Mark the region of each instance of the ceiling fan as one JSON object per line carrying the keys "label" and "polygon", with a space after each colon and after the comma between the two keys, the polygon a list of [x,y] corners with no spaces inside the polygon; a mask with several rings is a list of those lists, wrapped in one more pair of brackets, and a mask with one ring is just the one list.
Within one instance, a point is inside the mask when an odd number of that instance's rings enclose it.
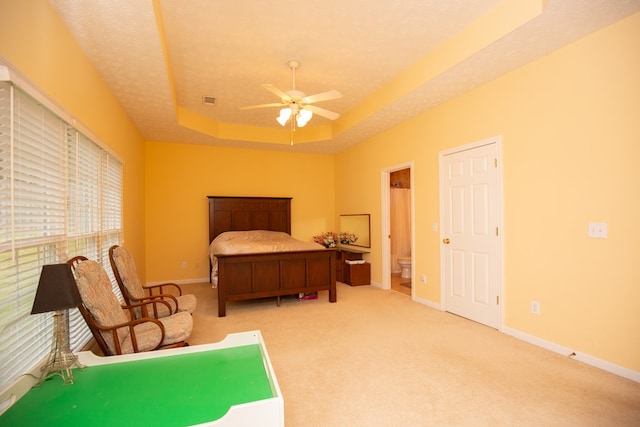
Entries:
{"label": "ceiling fan", "polygon": [[311,104],[319,102],[340,98],[342,97],[341,93],[336,90],[332,90],[308,96],[296,89],[295,74],[296,70],[300,65],[299,61],[295,60],[289,60],[288,65],[292,72],[292,89],[288,91],[283,91],[271,84],[262,84],[262,87],[280,97],[281,102],[255,105],[240,108],[243,110],[259,108],[276,107],[283,107],[280,111],[280,116],[276,119],[283,127],[291,118],[291,128],[293,132],[296,127],[303,127],[311,118],[315,114],[333,120],[339,118],[340,114],[325,109]]}

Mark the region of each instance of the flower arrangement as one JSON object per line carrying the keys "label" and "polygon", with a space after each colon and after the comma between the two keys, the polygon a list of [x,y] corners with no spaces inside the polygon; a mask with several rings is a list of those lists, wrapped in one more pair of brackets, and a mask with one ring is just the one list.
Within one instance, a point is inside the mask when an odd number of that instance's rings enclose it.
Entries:
{"label": "flower arrangement", "polygon": [[337,243],[347,244],[351,244],[355,243],[358,239],[357,234],[350,232],[343,232],[339,234],[331,231],[319,234],[313,237],[313,241],[324,246],[327,248],[336,247]]}
{"label": "flower arrangement", "polygon": [[339,237],[336,233],[329,231],[331,232],[325,232],[320,234],[313,237],[314,242],[321,244],[327,248],[336,247]]}
{"label": "flower arrangement", "polygon": [[344,232],[340,233],[339,238],[340,243],[345,244],[352,244],[356,242],[358,238],[355,233],[349,232]]}

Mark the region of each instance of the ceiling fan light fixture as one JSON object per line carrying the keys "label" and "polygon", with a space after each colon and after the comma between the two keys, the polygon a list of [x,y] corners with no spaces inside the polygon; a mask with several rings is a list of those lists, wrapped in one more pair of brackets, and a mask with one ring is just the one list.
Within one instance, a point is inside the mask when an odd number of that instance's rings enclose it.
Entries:
{"label": "ceiling fan light fixture", "polygon": [[274,107],[282,107],[276,120],[283,128],[288,123],[290,124],[291,134],[291,143],[293,146],[293,132],[298,128],[304,127],[315,114],[331,120],[337,119],[340,115],[334,112],[312,105],[314,103],[336,99],[342,97],[341,93],[336,90],[332,90],[318,93],[308,96],[303,92],[296,89],[296,70],[300,65],[299,61],[292,60],[287,62],[292,74],[292,89],[285,92],[271,84],[262,84],[263,88],[274,94],[280,98],[280,102],[254,105],[240,108],[244,110],[248,109]]}
{"label": "ceiling fan light fixture", "polygon": [[301,109],[300,112],[300,116],[305,120],[303,121],[307,122],[311,119],[313,115],[312,111],[304,109]]}
{"label": "ceiling fan light fixture", "polygon": [[280,114],[278,118],[276,119],[278,123],[282,126],[286,126],[285,125],[291,116],[292,112],[290,108],[284,108],[280,110]]}
{"label": "ceiling fan light fixture", "polygon": [[306,125],[308,121],[312,118],[313,114],[310,110],[302,109],[297,113],[296,120],[298,127],[302,127]]}

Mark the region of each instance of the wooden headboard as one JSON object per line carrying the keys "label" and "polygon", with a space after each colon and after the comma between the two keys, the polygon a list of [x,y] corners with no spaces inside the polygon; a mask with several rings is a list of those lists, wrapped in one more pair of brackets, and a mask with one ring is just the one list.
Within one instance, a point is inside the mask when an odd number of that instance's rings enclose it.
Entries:
{"label": "wooden headboard", "polygon": [[291,235],[291,197],[240,197],[208,196],[209,202],[209,244],[219,234],[228,231],[264,230],[285,232]]}

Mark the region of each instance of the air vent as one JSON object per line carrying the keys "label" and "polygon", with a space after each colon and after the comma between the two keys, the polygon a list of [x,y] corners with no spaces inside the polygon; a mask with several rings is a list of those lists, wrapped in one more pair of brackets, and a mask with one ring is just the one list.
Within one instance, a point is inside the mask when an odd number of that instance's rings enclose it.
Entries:
{"label": "air vent", "polygon": [[215,105],[216,103],[216,98],[211,96],[203,96],[203,103],[209,105]]}

